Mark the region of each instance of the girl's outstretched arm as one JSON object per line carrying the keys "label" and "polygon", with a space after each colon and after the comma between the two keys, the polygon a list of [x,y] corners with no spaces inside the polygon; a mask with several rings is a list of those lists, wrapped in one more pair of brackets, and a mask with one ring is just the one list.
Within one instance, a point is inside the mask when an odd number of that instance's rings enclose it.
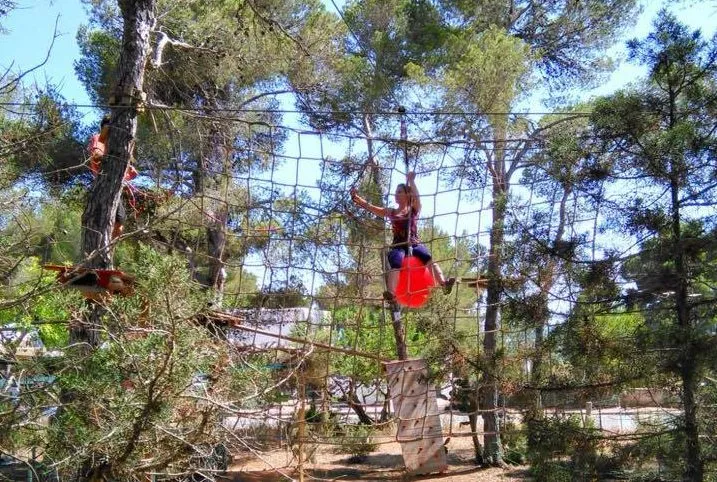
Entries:
{"label": "girl's outstretched arm", "polygon": [[350,195],[353,202],[358,206],[369,211],[377,216],[386,218],[390,213],[389,209],[373,205],[358,195],[357,190],[353,187],[350,191]]}
{"label": "girl's outstretched arm", "polygon": [[415,183],[415,172],[411,171],[407,173],[408,187],[410,191],[411,205],[415,212],[420,212],[421,206],[420,196]]}

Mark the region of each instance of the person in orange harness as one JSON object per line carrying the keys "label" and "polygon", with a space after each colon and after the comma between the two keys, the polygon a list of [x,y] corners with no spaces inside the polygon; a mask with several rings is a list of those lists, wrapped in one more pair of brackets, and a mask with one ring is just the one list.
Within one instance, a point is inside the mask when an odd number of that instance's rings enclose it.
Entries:
{"label": "person in orange harness", "polygon": [[[101,172],[101,163],[106,151],[106,145],[108,137],[110,120],[109,116],[104,116],[100,125],[100,132],[91,136],[88,146],[89,160],[89,168],[95,177],[99,176]],[[138,174],[135,168],[130,164],[127,168],[123,181],[124,187],[122,191],[123,195],[117,210],[112,236],[113,239],[122,234],[127,215],[126,212],[124,194],[126,189],[129,189],[129,181],[133,180]]]}

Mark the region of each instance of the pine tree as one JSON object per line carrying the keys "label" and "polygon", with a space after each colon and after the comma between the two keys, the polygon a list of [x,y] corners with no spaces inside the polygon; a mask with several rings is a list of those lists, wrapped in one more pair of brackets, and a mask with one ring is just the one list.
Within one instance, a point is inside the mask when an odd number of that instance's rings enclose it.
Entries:
{"label": "pine tree", "polygon": [[[645,39],[630,41],[628,45],[631,59],[647,67],[649,76],[643,83],[597,102],[592,120],[594,131],[603,141],[601,146],[612,164],[612,175],[624,179],[624,193],[635,192],[616,202],[628,229],[642,237],[640,259],[626,264],[628,277],[637,282],[638,290],[633,296],[645,309],[646,323],[670,332],[663,335],[676,354],[665,354],[666,370],[680,379],[683,414],[679,427],[683,434],[684,480],[701,481],[705,476],[705,459],[700,432],[700,380],[708,366],[713,366],[713,351],[706,348],[712,335],[705,331],[705,323],[712,324],[701,308],[714,302],[711,296],[703,297],[700,285],[711,277],[711,266],[704,262],[709,255],[715,219],[710,211],[715,204],[714,173],[715,82],[717,71],[717,37],[706,42],[699,31],[690,31],[666,11],[661,11],[654,24],[654,31]],[[628,179],[637,179],[632,185]]]}

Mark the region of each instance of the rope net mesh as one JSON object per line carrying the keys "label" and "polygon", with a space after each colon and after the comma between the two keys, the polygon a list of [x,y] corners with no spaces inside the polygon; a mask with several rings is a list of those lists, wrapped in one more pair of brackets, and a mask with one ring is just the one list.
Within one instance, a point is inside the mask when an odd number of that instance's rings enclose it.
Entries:
{"label": "rope net mesh", "polygon": [[[446,274],[464,280],[448,295],[436,290],[426,308],[399,311],[382,299],[387,265],[384,257],[392,236],[386,222],[353,207],[347,192],[355,186],[374,204],[390,207],[395,186],[407,178],[401,141],[389,136],[333,135],[274,124],[225,118],[203,121],[229,123],[246,134],[243,142],[222,138],[205,172],[216,185],[197,196],[179,198],[164,208],[166,219],[179,233],[209,226],[217,218],[225,222],[226,245],[237,244],[243,256],[221,256],[221,264],[228,276],[223,294],[222,312],[233,316],[229,337],[237,352],[236,366],[257,371],[256,401],[275,395],[277,402],[255,406],[235,419],[235,426],[260,439],[266,424],[295,426],[300,405],[313,414],[306,420],[344,424],[371,423],[376,429],[393,422],[381,362],[397,358],[396,343],[405,343],[410,358],[427,358],[438,395],[445,437],[484,435],[480,416],[474,431],[465,428],[468,414],[498,413],[505,426],[526,404],[512,400],[544,383],[531,371],[538,341],[567,319],[580,293],[571,262],[596,262],[614,247],[614,233],[596,236],[601,220],[590,194],[562,188],[559,181],[519,166],[529,166],[535,139],[521,139],[489,144],[462,139],[416,140],[409,142],[409,170],[415,170],[423,208],[419,218],[420,236]],[[486,280],[495,202],[505,202],[504,241],[500,247],[502,282],[497,327],[485,329],[486,298],[477,280]],[[488,335],[494,336],[494,351],[502,353],[493,369],[500,404],[484,407],[469,400],[485,383],[485,342]],[[494,177],[487,165],[486,156],[505,156],[508,167],[519,152],[522,156],[510,179],[506,179],[504,200],[495,198]],[[543,393],[543,406],[581,411],[585,403],[576,397]],[[346,444],[349,437],[311,431],[310,443]],[[180,165],[167,172],[165,182],[181,184],[188,169]],[[398,131],[396,115],[375,120],[389,131]],[[541,355],[542,370],[549,373],[557,355],[550,352]],[[414,140],[423,134],[420,119],[409,119]],[[394,441],[396,433],[374,433],[375,443]],[[245,290],[245,277],[256,277],[258,289]],[[200,212],[195,225],[187,221],[186,209]],[[197,245],[197,264],[211,262]],[[610,401],[587,396],[597,407]],[[525,320],[530,308],[546,310]],[[400,325],[402,339],[397,340],[394,322]],[[145,157],[139,142],[138,159]]]}
{"label": "rope net mesh", "polygon": [[[355,453],[398,441],[396,412],[384,365],[399,358],[402,344],[409,359],[425,359],[442,432],[440,440],[468,438],[489,454],[496,442],[508,456],[517,437],[526,432],[527,414],[539,413],[599,429],[600,437],[618,441],[678,415],[674,394],[657,387],[629,391],[630,369],[623,360],[609,369],[593,366],[590,357],[612,343],[617,354],[638,336],[618,323],[628,309],[605,302],[635,287],[625,272],[644,240],[612,222],[621,193],[638,191],[651,202],[664,203],[663,193],[626,173],[623,179],[609,182],[597,175],[589,182],[578,182],[590,169],[579,162],[600,144],[585,136],[581,156],[551,152],[544,139],[523,136],[498,142],[461,135],[428,137],[425,116],[408,114],[408,143],[386,133],[399,132],[396,115],[374,115],[373,121],[384,135],[337,134],[299,128],[299,120],[269,112],[200,114],[149,110],[153,132],[140,132],[134,157],[143,175],[138,179],[125,235],[160,248],[184,252],[194,281],[219,288],[209,317],[221,330],[232,354],[227,362],[242,380],[222,422],[233,439],[258,455],[278,445],[291,447],[300,464],[324,445]],[[414,171],[422,205],[418,223],[420,237],[446,275],[459,280],[450,294],[437,287],[424,308],[400,308],[385,299],[390,224],[354,206],[348,194],[353,186],[373,205],[392,206],[395,186],[406,181],[407,170]],[[457,116],[435,116],[447,124]],[[424,415],[410,421],[425,425]],[[404,148],[408,150],[408,167],[404,163]],[[158,193],[172,192],[158,201]]]}

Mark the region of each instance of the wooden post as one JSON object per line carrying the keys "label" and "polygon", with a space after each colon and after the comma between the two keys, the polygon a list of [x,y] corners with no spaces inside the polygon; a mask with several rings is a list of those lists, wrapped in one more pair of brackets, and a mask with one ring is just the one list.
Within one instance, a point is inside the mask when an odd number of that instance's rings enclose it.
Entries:
{"label": "wooden post", "polygon": [[298,462],[299,482],[304,482],[304,453],[305,427],[306,420],[305,419],[305,388],[303,372],[299,370],[299,374],[297,375],[299,400],[298,427]]}

